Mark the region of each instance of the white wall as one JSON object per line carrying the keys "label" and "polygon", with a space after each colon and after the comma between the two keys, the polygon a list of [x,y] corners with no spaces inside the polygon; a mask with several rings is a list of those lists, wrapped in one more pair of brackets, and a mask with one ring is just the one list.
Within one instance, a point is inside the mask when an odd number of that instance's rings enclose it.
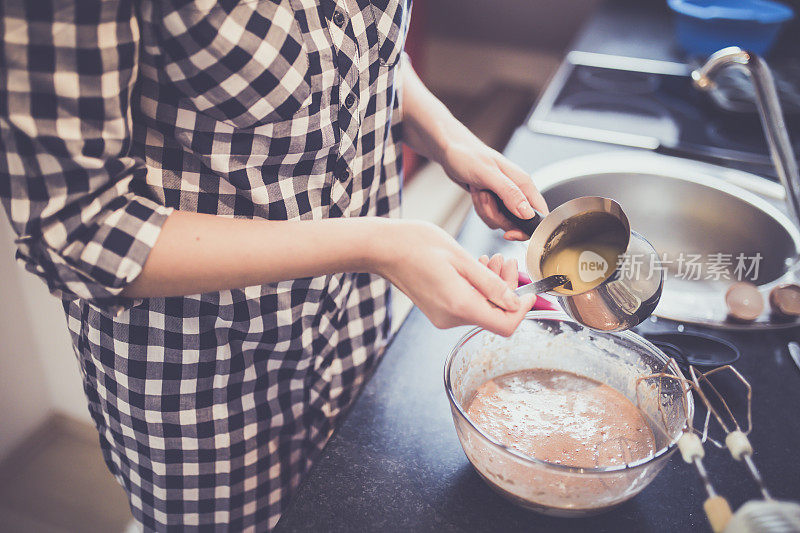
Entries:
{"label": "white wall", "polygon": [[77,362],[72,348],[64,314],[59,301],[48,293],[45,284],[16,263],[14,256],[13,233],[3,213],[0,219],[0,457],[2,457],[52,412],[57,411],[88,422],[89,417],[81,385]]}

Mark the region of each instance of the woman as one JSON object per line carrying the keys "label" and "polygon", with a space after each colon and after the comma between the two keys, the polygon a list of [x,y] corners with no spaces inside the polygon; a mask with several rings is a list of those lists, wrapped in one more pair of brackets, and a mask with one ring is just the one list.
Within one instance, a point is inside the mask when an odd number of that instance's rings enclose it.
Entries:
{"label": "woman", "polygon": [[[387,342],[389,282],[396,284],[439,328],[475,323],[507,336],[533,302],[511,293],[517,266],[499,259],[475,261],[448,235],[430,225],[397,220],[400,197],[400,117],[404,120],[405,143],[442,165],[453,180],[469,189],[478,212],[491,227],[509,227],[483,190],[497,191],[509,209],[527,219],[546,205],[525,173],[472,136],[420,82],[402,52],[411,0],[170,0],[52,0],[48,2],[6,2],[3,9],[2,149],[0,195],[17,235],[18,255],[63,300],[89,404],[108,467],[127,491],[134,516],[147,530],[204,527],[256,530],[270,529]],[[524,238],[512,229],[506,238]]]}

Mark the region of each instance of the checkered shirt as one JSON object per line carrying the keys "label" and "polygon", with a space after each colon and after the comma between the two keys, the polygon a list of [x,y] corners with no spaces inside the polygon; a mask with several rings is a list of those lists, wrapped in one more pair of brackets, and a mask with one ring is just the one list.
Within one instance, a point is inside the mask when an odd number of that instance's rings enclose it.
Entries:
{"label": "checkered shirt", "polygon": [[125,300],[119,293],[141,270],[167,216],[175,209],[233,217],[278,220],[317,220],[332,217],[397,216],[400,192],[399,112],[397,66],[401,58],[412,0],[0,0],[2,35],[0,77],[0,198],[17,236],[18,258],[62,299],[88,399],[107,465],[127,492],[133,514],[146,530],[269,530],[274,524],[388,340],[388,282],[367,273],[337,274],[183,297]]}

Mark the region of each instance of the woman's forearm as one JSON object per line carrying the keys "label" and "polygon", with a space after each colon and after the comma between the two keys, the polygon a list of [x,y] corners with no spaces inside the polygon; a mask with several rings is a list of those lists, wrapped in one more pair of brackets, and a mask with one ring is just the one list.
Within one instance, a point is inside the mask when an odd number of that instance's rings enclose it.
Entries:
{"label": "woman's forearm", "polygon": [[527,172],[481,141],[463,124],[454,117],[447,109],[422,83],[408,60],[402,66],[404,142],[417,152],[440,164],[450,179],[469,191],[478,214],[490,228],[502,228],[506,230],[505,238],[513,240],[524,240],[529,237],[504,216],[496,204],[495,197],[485,191],[494,192],[508,209],[518,217],[528,219],[533,217],[536,209],[546,213],[547,205]]}
{"label": "woman's forearm", "polygon": [[402,66],[404,142],[418,153],[436,162],[442,162],[448,143],[463,135],[472,136],[468,129],[455,118],[441,101],[427,89],[414,70],[410,62],[406,59]]}
{"label": "woman's forearm", "polygon": [[285,280],[342,272],[371,272],[383,276],[407,294],[438,327],[477,324],[504,335],[510,334],[533,303],[533,297],[520,301],[503,278],[473,258],[451,237],[439,228],[427,223],[371,217],[340,218],[311,221],[271,221],[224,218],[212,215],[174,211],[167,220],[140,274],[123,291],[123,296],[138,298],[176,296],[258,285]]}
{"label": "woman's forearm", "polygon": [[140,274],[123,290],[123,296],[140,298],[184,295],[263,284],[285,280],[343,272],[375,272],[380,270],[381,260],[388,254],[384,239],[390,240],[391,230],[398,222],[376,217],[330,219],[315,221],[275,221],[230,219],[212,215],[174,211],[167,220]]}

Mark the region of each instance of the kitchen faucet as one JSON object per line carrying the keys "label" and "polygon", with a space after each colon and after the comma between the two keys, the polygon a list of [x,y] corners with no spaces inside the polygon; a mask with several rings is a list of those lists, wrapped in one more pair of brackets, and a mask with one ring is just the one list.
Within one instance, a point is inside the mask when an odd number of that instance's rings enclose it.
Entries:
{"label": "kitchen faucet", "polygon": [[734,46],[719,50],[710,56],[706,62],[691,74],[695,88],[707,91],[712,90],[715,86],[713,79],[714,74],[727,67],[739,68],[747,72],[755,90],[757,108],[769,147],[772,160],[779,178],[785,190],[788,211],[795,224],[800,227],[800,171],[789,138],[772,73],[764,60],[757,55]]}

